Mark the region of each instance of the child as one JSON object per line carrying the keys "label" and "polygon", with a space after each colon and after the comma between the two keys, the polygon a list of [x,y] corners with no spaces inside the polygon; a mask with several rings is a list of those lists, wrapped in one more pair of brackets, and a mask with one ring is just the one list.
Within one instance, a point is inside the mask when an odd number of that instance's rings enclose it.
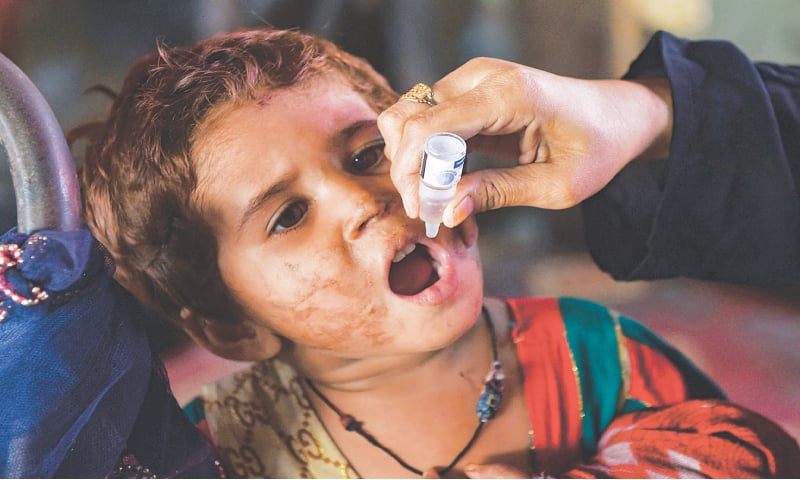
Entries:
{"label": "child", "polygon": [[[428,239],[422,222],[407,218],[391,180],[376,119],[398,97],[365,62],[320,39],[297,32],[266,29],[219,35],[185,49],[163,49],[135,64],[105,121],[83,129],[91,136],[81,173],[88,224],[116,259],[120,282],[180,327],[195,341],[216,354],[230,359],[258,361],[253,368],[206,387],[201,397],[186,408],[217,446],[221,463],[229,476],[286,477],[384,477],[480,475],[472,464],[501,463],[524,475],[621,475],[639,459],[635,476],[645,475],[710,474],[782,475],[782,460],[758,464],[759,459],[798,447],[779,427],[724,402],[720,390],[682,356],[642,326],[600,306],[576,299],[484,299],[475,219]],[[764,433],[761,438],[737,435],[708,419],[735,418]],[[659,421],[674,418],[672,408],[699,416],[689,427]],[[712,470],[730,457],[724,447],[738,448],[727,470]]]}

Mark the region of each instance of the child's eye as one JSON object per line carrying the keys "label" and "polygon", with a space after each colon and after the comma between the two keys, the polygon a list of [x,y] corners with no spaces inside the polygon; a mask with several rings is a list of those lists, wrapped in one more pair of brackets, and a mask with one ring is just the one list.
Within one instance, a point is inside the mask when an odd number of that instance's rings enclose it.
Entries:
{"label": "child's eye", "polygon": [[291,229],[301,222],[308,210],[308,203],[304,201],[294,201],[286,206],[283,210],[278,213],[275,221],[269,233],[282,233],[283,231]]}
{"label": "child's eye", "polygon": [[368,144],[358,151],[350,160],[348,169],[354,173],[363,173],[372,170],[379,166],[385,160],[384,151],[385,142],[381,139]]}

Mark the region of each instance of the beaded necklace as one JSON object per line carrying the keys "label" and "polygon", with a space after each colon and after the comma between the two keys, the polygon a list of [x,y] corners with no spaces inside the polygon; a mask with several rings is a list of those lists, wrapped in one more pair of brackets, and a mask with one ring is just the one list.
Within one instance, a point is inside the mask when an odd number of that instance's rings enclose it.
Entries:
{"label": "beaded necklace", "polygon": [[[493,358],[491,367],[485,379],[482,391],[476,406],[476,412],[479,422],[471,437],[467,443],[446,467],[437,471],[440,476],[444,476],[458,463],[474,444],[485,424],[495,415],[499,408],[504,388],[502,382],[504,376],[498,356],[496,333],[487,309],[484,306],[482,310],[490,334]],[[310,380],[306,379],[307,386],[338,416],[341,423],[346,430],[357,433],[373,445],[387,454],[405,469],[417,475],[423,476],[423,471],[410,465],[389,448],[384,445],[362,428],[361,423],[352,416],[341,412]]]}

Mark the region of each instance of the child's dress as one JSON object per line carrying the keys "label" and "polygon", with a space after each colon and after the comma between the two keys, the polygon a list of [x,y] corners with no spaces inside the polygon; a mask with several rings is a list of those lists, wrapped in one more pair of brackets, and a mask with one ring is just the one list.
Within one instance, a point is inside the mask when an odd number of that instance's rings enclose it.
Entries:
{"label": "child's dress", "polygon": [[[771,422],[723,402],[723,393],[688,360],[645,327],[602,306],[582,300],[563,298],[505,299],[512,312],[513,336],[525,377],[525,393],[530,417],[535,463],[532,471],[552,475],[593,476],[626,475],[638,477],[655,475],[680,476],[683,461],[696,474],[733,475],[739,467],[705,463],[706,458],[695,458],[687,453],[713,454],[735,442],[716,433],[730,430],[727,420],[735,418],[743,425],[752,419],[774,441],[763,448],[761,438],[751,435],[741,453],[772,458],[768,448],[799,453],[796,442]],[[229,476],[245,477],[312,478],[359,477],[328,434],[310,403],[301,378],[293,368],[278,359],[270,359],[204,388],[202,394],[185,408],[198,425],[207,432],[217,446],[220,459]],[[782,467],[773,463],[744,471],[746,476],[773,475]],[[693,413],[694,425],[680,424],[680,420]],[[663,410],[647,408],[680,404]],[[696,429],[708,425],[709,433]],[[675,436],[678,428],[683,436]]]}

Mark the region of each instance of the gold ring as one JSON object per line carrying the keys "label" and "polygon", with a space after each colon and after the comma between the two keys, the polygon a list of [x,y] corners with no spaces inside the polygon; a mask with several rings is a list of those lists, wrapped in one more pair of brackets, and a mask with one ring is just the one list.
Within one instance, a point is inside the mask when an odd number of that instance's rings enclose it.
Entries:
{"label": "gold ring", "polygon": [[435,104],[432,92],[431,87],[423,83],[418,83],[401,96],[399,99],[419,103],[424,103],[430,106],[434,106]]}

